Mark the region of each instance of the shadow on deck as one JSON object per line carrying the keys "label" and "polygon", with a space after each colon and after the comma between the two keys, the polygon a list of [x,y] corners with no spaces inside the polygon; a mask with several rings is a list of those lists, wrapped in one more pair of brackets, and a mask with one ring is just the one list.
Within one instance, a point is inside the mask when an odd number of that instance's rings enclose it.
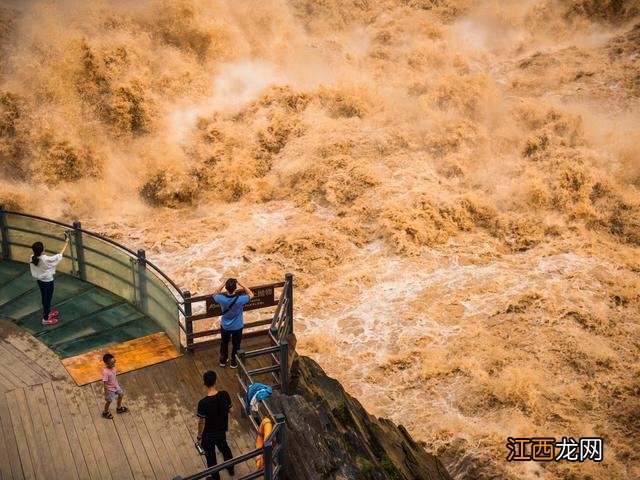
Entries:
{"label": "shadow on deck", "polygon": [[[100,415],[103,405],[102,387],[99,381],[78,388],[54,352],[9,321],[0,319],[0,471],[1,479],[169,479],[178,474],[201,471],[205,466],[203,457],[197,454],[194,443],[197,432],[196,404],[204,394],[201,380],[203,371],[212,369],[218,373],[218,388],[228,390],[234,400],[239,389],[234,370],[216,366],[217,353],[214,346],[169,361],[117,376],[125,391],[125,401],[132,413],[114,416],[114,420],[104,420]],[[235,399],[227,436],[234,455],[253,450],[255,443],[255,432],[248,420],[240,416],[240,406]],[[267,338],[255,338],[244,341],[243,348],[259,348],[267,345]],[[247,474],[256,468],[252,460],[236,467],[236,477]],[[223,472],[220,477],[227,478],[227,473]]]}

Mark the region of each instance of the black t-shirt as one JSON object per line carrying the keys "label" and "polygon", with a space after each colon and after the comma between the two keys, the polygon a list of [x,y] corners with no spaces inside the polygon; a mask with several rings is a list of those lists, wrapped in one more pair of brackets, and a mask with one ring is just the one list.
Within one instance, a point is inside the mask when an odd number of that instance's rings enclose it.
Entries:
{"label": "black t-shirt", "polygon": [[231,399],[229,395],[226,391],[220,391],[215,395],[205,397],[199,401],[197,411],[197,416],[205,419],[205,425],[203,435],[207,433],[224,432],[228,431],[228,414],[231,407]]}

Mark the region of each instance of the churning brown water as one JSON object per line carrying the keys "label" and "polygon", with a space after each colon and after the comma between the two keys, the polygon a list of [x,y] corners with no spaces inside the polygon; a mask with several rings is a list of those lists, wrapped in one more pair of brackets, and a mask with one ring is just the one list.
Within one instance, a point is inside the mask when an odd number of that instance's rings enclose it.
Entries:
{"label": "churning brown water", "polygon": [[[640,2],[616,0],[524,0],[519,2],[466,0],[170,0],[69,2],[9,2],[0,12],[0,200],[13,207],[65,220],[82,219],[84,224],[142,249],[192,292],[207,292],[223,276],[233,273],[252,283],[280,280],[285,271],[296,273],[299,349],[314,356],[374,413],[393,418],[440,456],[456,478],[640,479],[640,363],[640,191]],[[604,437],[604,462],[506,463],[506,437]]]}

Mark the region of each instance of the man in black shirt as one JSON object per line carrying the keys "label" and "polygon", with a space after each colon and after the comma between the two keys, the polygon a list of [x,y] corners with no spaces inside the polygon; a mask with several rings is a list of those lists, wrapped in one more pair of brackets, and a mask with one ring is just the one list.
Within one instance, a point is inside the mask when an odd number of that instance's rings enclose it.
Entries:
{"label": "man in black shirt", "polygon": [[[234,458],[226,440],[226,433],[228,429],[228,414],[232,407],[230,395],[225,391],[217,391],[215,385],[217,378],[216,373],[212,371],[208,371],[203,374],[203,379],[206,390],[206,396],[198,402],[197,415],[199,418],[197,441],[201,443],[207,462],[207,466],[211,467],[217,464],[215,450],[216,446],[222,454],[225,461]],[[215,480],[220,480],[220,473],[214,473],[211,478]],[[230,467],[228,471],[230,475],[234,476],[234,468]]]}

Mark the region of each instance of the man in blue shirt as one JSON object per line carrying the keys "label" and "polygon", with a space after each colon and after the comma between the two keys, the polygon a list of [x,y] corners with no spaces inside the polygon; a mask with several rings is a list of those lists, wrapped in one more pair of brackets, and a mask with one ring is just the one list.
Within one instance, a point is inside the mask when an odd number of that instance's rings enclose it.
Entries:
{"label": "man in blue shirt", "polygon": [[[221,307],[222,311],[221,322],[221,333],[220,366],[225,367],[228,359],[228,345],[230,339],[232,344],[232,351],[230,364],[231,368],[237,368],[236,358],[236,354],[240,347],[242,336],[242,331],[244,326],[243,319],[243,306],[251,300],[254,295],[250,288],[245,286],[234,278],[228,278],[215,292],[213,298]],[[244,294],[236,293],[240,290],[244,290]]]}

